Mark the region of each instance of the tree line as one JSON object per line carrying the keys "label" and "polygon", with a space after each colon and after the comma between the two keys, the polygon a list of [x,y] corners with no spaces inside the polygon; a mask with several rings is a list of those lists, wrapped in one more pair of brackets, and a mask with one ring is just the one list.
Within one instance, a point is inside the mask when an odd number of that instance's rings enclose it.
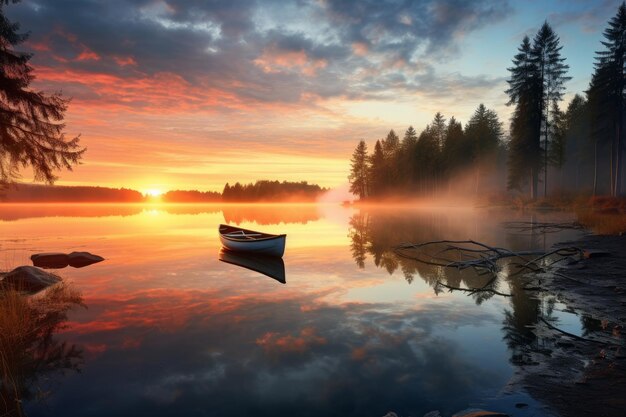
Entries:
{"label": "tree line", "polygon": [[254,183],[244,184],[237,182],[231,186],[228,182],[225,186],[222,193],[222,200],[232,202],[261,202],[284,201],[290,200],[297,201],[314,201],[319,195],[328,190],[316,184],[310,184],[306,181],[298,182],[259,180]]}
{"label": "tree line", "polygon": [[623,2],[604,30],[601,50],[596,52],[594,70],[587,92],[575,95],[564,112],[560,107],[565,90],[569,68],[561,54],[562,46],[559,38],[548,22],[544,23],[533,38],[524,37],[508,71],[507,105],[514,107],[506,137],[497,113],[480,104],[465,127],[453,116],[448,121],[439,111],[419,135],[411,125],[401,140],[392,129],[384,139],[377,140],[370,155],[365,141],[361,140],[352,154],[349,178],[351,192],[361,199],[375,199],[393,195],[439,195],[448,191],[456,178],[471,176],[475,194],[482,193],[487,186],[526,194],[533,199],[553,191],[573,191],[580,193],[620,196],[623,192],[624,121],[626,86],[626,2]]}
{"label": "tree line", "polygon": [[100,202],[142,203],[146,200],[145,196],[138,191],[124,188],[115,188],[88,186],[53,186],[34,184],[17,184],[4,190],[0,196],[0,201],[13,202],[46,202],[50,203],[59,202],[73,202],[77,203]]}
{"label": "tree line", "polygon": [[69,186],[29,184],[15,184],[3,191],[0,195],[0,202],[106,202],[137,203],[161,201],[165,203],[211,203],[223,201],[230,202],[250,202],[263,201],[267,202],[284,201],[313,201],[322,193],[328,190],[315,184],[310,184],[305,181],[297,182],[261,180],[253,183],[243,185],[238,182],[232,186],[226,183],[223,193],[212,191],[184,190],[172,190],[168,191],[156,199],[133,189],[119,188],[121,189],[96,186]]}
{"label": "tree line", "polygon": [[458,174],[470,170],[475,177],[475,186],[478,191],[486,180],[482,167],[498,168],[496,163],[503,151],[502,126],[496,113],[480,104],[465,127],[453,117],[448,120],[438,111],[431,122],[418,136],[412,125],[406,130],[402,139],[392,129],[384,139],[376,141],[372,155],[368,154],[367,146],[364,141],[360,141],[351,158],[350,191],[362,199],[386,197],[392,195],[411,193],[422,195],[433,195],[449,188],[451,180]]}

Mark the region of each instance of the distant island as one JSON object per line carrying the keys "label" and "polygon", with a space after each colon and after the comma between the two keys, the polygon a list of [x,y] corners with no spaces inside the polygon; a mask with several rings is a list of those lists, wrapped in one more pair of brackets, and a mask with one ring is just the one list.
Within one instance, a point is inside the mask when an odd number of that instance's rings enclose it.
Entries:
{"label": "distant island", "polygon": [[31,184],[15,184],[0,192],[2,202],[19,203],[39,202],[50,203],[61,202],[84,203],[100,203],[111,202],[134,203],[144,202],[147,198],[140,192],[135,190],[123,188],[113,188],[90,186],[58,186]]}
{"label": "distant island", "polygon": [[222,195],[218,192],[211,192],[213,191],[204,192],[193,190],[174,190],[164,193],[161,197],[161,201],[169,203],[201,203],[218,202],[222,201]]}
{"label": "distant island", "polygon": [[309,202],[313,201],[321,194],[328,190],[315,184],[310,184],[305,181],[299,182],[260,180],[253,183],[241,185],[238,181],[232,187],[227,183],[222,192],[190,190],[171,190],[157,197],[143,194],[139,191],[125,188],[113,188],[93,186],[70,186],[27,184],[16,184],[0,192],[0,202],[11,203],[144,203],[148,202],[181,203],[249,202],[271,202],[300,201]]}
{"label": "distant island", "polygon": [[261,202],[284,201],[313,201],[323,193],[329,190],[314,184],[309,184],[305,181],[300,182],[276,181],[261,180],[253,183],[243,185],[238,182],[231,186],[227,183],[224,188],[222,194],[222,200],[228,202]]}

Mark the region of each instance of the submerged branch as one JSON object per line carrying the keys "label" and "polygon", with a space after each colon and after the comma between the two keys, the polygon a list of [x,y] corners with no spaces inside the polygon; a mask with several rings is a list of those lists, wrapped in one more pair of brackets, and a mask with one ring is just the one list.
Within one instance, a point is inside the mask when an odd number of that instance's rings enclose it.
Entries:
{"label": "submerged branch", "polygon": [[[471,268],[480,276],[485,275],[490,275],[490,279],[480,288],[466,288],[450,286],[437,280],[436,287],[440,286],[452,291],[461,291],[473,294],[480,292],[487,292],[508,297],[513,295],[499,292],[491,287],[497,281],[501,267],[498,262],[506,258],[519,258],[524,262],[512,262],[508,263],[518,269],[508,275],[513,277],[525,272],[537,273],[554,272],[554,265],[563,260],[578,255],[578,259],[582,258],[583,252],[580,248],[572,247],[561,248],[550,251],[522,251],[516,252],[503,248],[490,246],[486,244],[472,240],[438,240],[418,244],[404,243],[394,248],[395,254],[400,257],[413,260],[424,264],[446,268],[455,268],[460,271]],[[457,259],[447,258],[443,255],[451,252],[456,254]],[[523,290],[540,291],[540,287],[522,287]],[[559,258],[548,263],[549,258],[554,256]]]}
{"label": "submerged branch", "polygon": [[544,317],[539,317],[539,320],[549,327],[551,329],[579,341],[590,342],[603,345],[609,345],[620,346],[608,341],[603,341],[592,339],[587,338],[576,335],[563,330],[555,326],[548,321],[543,318]]}
{"label": "submerged branch", "polygon": [[466,292],[470,295],[481,292],[487,292],[506,297],[511,297],[514,295],[500,292],[494,289],[490,288],[486,288],[485,289],[486,285],[480,288],[468,288],[456,287],[445,284],[440,281],[436,281],[436,286],[441,286],[450,290],[450,292],[455,291],[459,291]]}

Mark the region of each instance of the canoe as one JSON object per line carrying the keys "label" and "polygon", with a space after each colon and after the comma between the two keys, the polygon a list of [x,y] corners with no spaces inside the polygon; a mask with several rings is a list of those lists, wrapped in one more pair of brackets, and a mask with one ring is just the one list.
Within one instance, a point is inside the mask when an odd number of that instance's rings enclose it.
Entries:
{"label": "canoe", "polygon": [[286,234],[277,235],[254,231],[223,224],[219,226],[219,234],[222,245],[227,249],[237,252],[243,252],[263,254],[273,256],[282,257],[284,253],[286,240]]}
{"label": "canoe", "polygon": [[227,249],[222,249],[219,254],[219,260],[223,262],[245,268],[262,274],[272,278],[284,284],[286,283],[286,277],[283,259],[279,257],[254,253],[234,252]]}

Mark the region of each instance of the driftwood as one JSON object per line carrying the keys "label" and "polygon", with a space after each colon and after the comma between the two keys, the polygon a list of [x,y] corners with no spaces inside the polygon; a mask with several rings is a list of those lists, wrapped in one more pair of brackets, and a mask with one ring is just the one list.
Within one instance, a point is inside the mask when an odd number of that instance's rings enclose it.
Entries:
{"label": "driftwood", "polygon": [[[484,292],[510,297],[512,295],[500,292],[493,288],[492,284],[496,282],[502,267],[499,261],[506,258],[518,258],[521,262],[508,262],[518,270],[510,273],[509,276],[514,276],[524,272],[545,273],[558,262],[568,258],[575,261],[575,257],[582,258],[583,250],[573,247],[560,248],[548,252],[542,251],[520,251],[516,252],[503,248],[491,246],[472,240],[439,240],[419,244],[405,243],[393,248],[396,255],[403,258],[411,259],[424,264],[460,270],[471,268],[479,275],[488,275],[492,277],[484,286],[477,288],[470,288],[452,287],[437,280],[436,287],[446,288],[451,291],[461,291],[473,294]],[[531,291],[539,291],[540,287],[523,287],[523,289]],[[557,257],[556,261],[550,258]]]}
{"label": "driftwood", "polygon": [[557,327],[552,324],[547,320],[542,317],[538,319],[551,329],[567,336],[576,340],[584,342],[590,342],[603,345],[621,346],[618,344],[616,344],[610,341],[606,341],[598,340],[587,338],[580,336],[574,334],[563,330]]}
{"label": "driftwood", "polygon": [[436,286],[447,288],[450,292],[454,291],[458,291],[465,292],[469,295],[475,294],[481,292],[487,292],[506,297],[512,297],[512,294],[508,294],[500,292],[492,288],[487,288],[487,285],[479,288],[466,288],[456,287],[445,284],[440,281],[436,281]]}
{"label": "driftwood", "polygon": [[[574,247],[560,248],[549,252],[541,251],[521,251],[515,252],[504,248],[494,247],[472,240],[453,241],[448,239],[417,244],[405,243],[394,248],[395,253],[401,257],[414,260],[425,264],[444,267],[455,268],[459,270],[474,268],[477,272],[497,274],[501,269],[497,262],[506,258],[519,258],[525,262],[510,264],[522,269],[527,269],[533,272],[544,272],[540,262],[554,255],[562,257],[551,264],[546,264],[549,266],[559,261],[563,258],[577,255],[582,257],[582,250]],[[434,253],[430,253],[429,248],[444,246],[440,250]],[[457,254],[458,260],[450,258],[449,253]],[[533,255],[537,256],[529,259]]]}

